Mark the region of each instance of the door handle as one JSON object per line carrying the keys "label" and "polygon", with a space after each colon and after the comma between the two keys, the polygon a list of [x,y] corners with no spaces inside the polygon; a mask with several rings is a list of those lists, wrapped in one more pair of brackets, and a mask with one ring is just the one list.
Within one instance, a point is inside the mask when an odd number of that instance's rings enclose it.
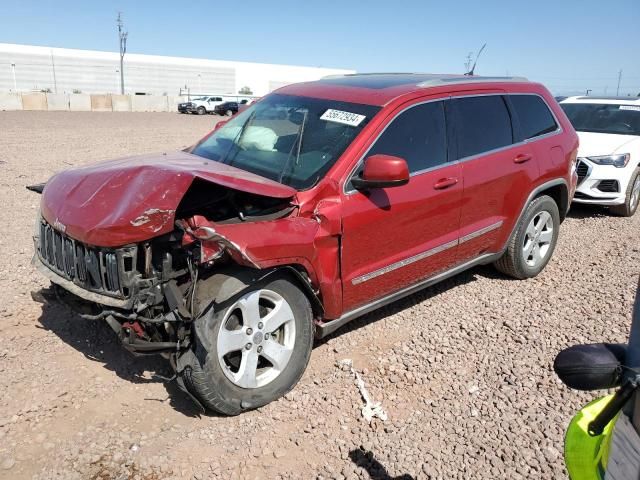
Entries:
{"label": "door handle", "polygon": [[519,154],[513,159],[514,163],[519,164],[525,163],[526,162],[532,159],[532,155],[530,154]]}
{"label": "door handle", "polygon": [[440,190],[448,188],[457,184],[458,183],[458,179],[454,177],[450,177],[446,178],[443,178],[439,180],[434,184],[433,188],[437,190]]}

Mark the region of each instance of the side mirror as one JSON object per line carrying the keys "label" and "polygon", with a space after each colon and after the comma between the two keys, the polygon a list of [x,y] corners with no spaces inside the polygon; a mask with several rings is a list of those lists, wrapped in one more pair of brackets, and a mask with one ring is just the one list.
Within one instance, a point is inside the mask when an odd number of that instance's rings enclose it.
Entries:
{"label": "side mirror", "polygon": [[622,378],[622,372],[627,349],[625,344],[601,344],[591,344],[575,345],[561,351],[556,357],[554,364],[554,370],[563,383],[572,389],[583,390],[596,390],[614,388],[620,386]]}
{"label": "side mirror", "polygon": [[407,163],[403,158],[382,154],[377,154],[366,158],[363,171],[361,175],[352,179],[352,185],[359,190],[364,190],[372,188],[387,188],[405,185],[409,182],[409,172]]}

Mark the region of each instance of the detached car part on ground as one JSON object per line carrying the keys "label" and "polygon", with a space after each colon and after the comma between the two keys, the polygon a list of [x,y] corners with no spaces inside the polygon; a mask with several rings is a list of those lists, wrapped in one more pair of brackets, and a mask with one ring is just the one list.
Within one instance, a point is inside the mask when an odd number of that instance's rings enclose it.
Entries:
{"label": "detached car part on ground", "polygon": [[315,82],[288,86],[244,110],[186,151],[115,160],[59,173],[33,190],[42,191],[41,214],[36,223],[34,264],[56,285],[61,297],[89,319],[105,319],[128,349],[137,353],[160,353],[169,358],[184,389],[206,408],[233,415],[280,398],[298,382],[308,362],[314,338],[326,336],[358,316],[474,266],[491,263],[510,276],[523,279],[537,275],[552,257],[562,219],[571,201],[577,180],[575,169],[577,137],[566,117],[545,88],[522,79],[385,74],[332,77]]}
{"label": "detached car part on ground", "polygon": [[639,278],[628,344],[591,344],[571,346],[558,354],[554,363],[554,368],[560,379],[570,388],[589,391],[594,390],[618,389],[615,393],[595,400],[584,407],[570,422],[565,439],[565,461],[571,480],[623,480],[640,478],[640,397],[638,393],[640,385],[640,282]]}

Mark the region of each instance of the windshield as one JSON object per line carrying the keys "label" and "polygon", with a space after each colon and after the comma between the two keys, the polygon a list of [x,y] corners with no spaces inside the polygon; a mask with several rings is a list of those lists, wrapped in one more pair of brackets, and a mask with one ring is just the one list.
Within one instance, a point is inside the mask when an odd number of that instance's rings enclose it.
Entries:
{"label": "windshield", "polygon": [[194,98],[193,101],[205,101],[209,98],[207,97],[196,97],[198,98]]}
{"label": "windshield", "polygon": [[640,106],[630,105],[604,104],[578,103],[560,103],[561,106],[574,127],[576,131],[629,135],[640,136]]}
{"label": "windshield", "polygon": [[271,94],[238,115],[195,146],[191,153],[216,161],[237,167],[301,190],[312,187],[321,179],[380,108],[360,104],[278,94]]}

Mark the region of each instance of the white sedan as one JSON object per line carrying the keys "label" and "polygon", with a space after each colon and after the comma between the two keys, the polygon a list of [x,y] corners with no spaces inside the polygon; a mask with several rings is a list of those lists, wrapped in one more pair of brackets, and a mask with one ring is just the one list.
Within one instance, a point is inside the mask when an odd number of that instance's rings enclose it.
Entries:
{"label": "white sedan", "polygon": [[577,132],[580,140],[577,169],[578,177],[578,185],[573,201],[579,203],[602,205],[608,206],[612,213],[623,216],[632,216],[637,209],[640,201],[640,98],[628,97],[592,97],[570,97],[564,100],[560,104]]}

